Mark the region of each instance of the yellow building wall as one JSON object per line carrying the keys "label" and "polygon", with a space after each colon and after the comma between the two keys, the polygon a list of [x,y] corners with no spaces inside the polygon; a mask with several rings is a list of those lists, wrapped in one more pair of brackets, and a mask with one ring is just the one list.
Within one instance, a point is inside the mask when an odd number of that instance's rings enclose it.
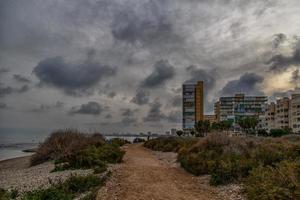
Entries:
{"label": "yellow building wall", "polygon": [[196,86],[195,99],[195,114],[196,122],[199,121],[203,121],[204,119],[204,86],[203,81],[198,81]]}

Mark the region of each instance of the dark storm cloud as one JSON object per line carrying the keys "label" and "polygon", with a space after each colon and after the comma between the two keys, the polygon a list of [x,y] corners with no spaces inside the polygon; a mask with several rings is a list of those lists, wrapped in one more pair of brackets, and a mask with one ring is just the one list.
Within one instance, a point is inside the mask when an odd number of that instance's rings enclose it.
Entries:
{"label": "dark storm cloud", "polygon": [[148,103],[149,101],[149,92],[147,91],[138,89],[136,92],[136,95],[132,98],[131,102],[136,104],[139,105],[144,105]]}
{"label": "dark storm cloud", "polygon": [[168,114],[166,118],[169,122],[174,123],[181,123],[182,119],[182,111],[178,110],[176,111],[172,111]]}
{"label": "dark storm cloud", "polygon": [[48,111],[52,108],[51,107],[50,105],[42,104],[40,106],[29,111],[36,113],[43,113]]}
{"label": "dark storm cloud", "polygon": [[12,94],[14,91],[14,89],[12,87],[8,86],[4,86],[0,85],[0,97],[4,97],[4,96]]}
{"label": "dark storm cloud", "polygon": [[94,115],[99,115],[106,109],[103,106],[96,102],[91,101],[86,104],[82,104],[81,106],[77,107],[72,107],[69,113],[72,114],[77,114]]}
{"label": "dark storm cloud", "polygon": [[5,73],[9,72],[9,69],[5,68],[0,68],[0,75]]}
{"label": "dark storm cloud", "polygon": [[128,117],[124,117],[121,121],[121,125],[125,126],[129,126],[132,125],[137,124],[137,119],[136,118]]}
{"label": "dark storm cloud", "polygon": [[40,104],[40,106],[36,108],[31,109],[30,112],[39,113],[44,113],[49,111],[53,109],[59,109],[63,108],[65,104],[63,102],[59,101],[58,101],[54,104]]}
{"label": "dark storm cloud", "polygon": [[28,84],[24,85],[20,88],[15,91],[18,93],[23,93],[29,91],[29,89],[30,89],[28,85],[26,85]]}
{"label": "dark storm cloud", "polygon": [[172,102],[172,106],[177,107],[181,107],[182,105],[182,96],[180,95],[176,95],[173,100]]}
{"label": "dark storm cloud", "polygon": [[33,72],[39,79],[41,85],[47,85],[52,86],[56,88],[61,89],[67,94],[72,95],[81,95],[81,93],[86,93],[101,80],[105,77],[109,77],[116,74],[116,68],[107,65],[103,65],[99,63],[91,61],[86,61],[82,63],[76,64],[66,63],[62,57],[55,57],[53,58],[48,58],[39,62],[37,66],[34,68]]}
{"label": "dark storm cloud", "polygon": [[237,93],[244,93],[247,95],[263,95],[263,92],[258,89],[257,86],[258,84],[263,82],[264,78],[254,73],[246,73],[239,78],[240,79],[230,81],[225,85],[221,92],[222,95],[233,95]]}
{"label": "dark storm cloud", "polygon": [[179,37],[174,33],[173,26],[167,11],[167,2],[161,1],[147,1],[145,2],[138,2],[134,5],[128,4],[123,5],[119,9],[115,14],[111,26],[111,32],[114,38],[118,40],[123,41],[130,43],[135,43],[139,42],[148,44],[160,42],[166,42],[171,41],[176,39],[179,40]]}
{"label": "dark storm cloud", "polygon": [[23,83],[29,83],[32,81],[26,77],[23,76],[19,74],[14,74],[13,77],[16,81]]}
{"label": "dark storm cloud", "polygon": [[112,117],[112,115],[110,114],[108,114],[104,117],[107,119],[111,119]]}
{"label": "dark storm cloud", "polygon": [[292,55],[288,56],[282,55],[283,54],[278,54],[272,57],[272,58],[266,63],[270,65],[270,70],[273,71],[279,71],[284,70],[288,68],[293,65],[298,66],[300,65],[300,41],[298,41],[298,42],[294,48],[291,50],[293,50]]}
{"label": "dark storm cloud", "polygon": [[123,109],[121,110],[122,114],[121,115],[123,116],[130,117],[134,115],[137,110],[132,110],[128,108],[127,109]]}
{"label": "dark storm cloud", "polygon": [[0,83],[0,97],[6,97],[4,96],[15,94],[27,92],[29,90],[29,86],[27,85],[23,85],[23,86],[19,88],[15,88],[8,86],[4,86],[4,85]]}
{"label": "dark storm cloud", "polygon": [[150,104],[150,108],[146,117],[143,118],[143,121],[146,122],[158,122],[163,120],[166,119],[166,115],[164,113],[163,114],[161,110],[162,104],[158,101],[156,101]]}
{"label": "dark storm cloud", "polygon": [[298,83],[296,82],[300,81],[300,72],[298,68],[297,70],[296,70],[293,72],[292,73],[291,82],[294,83]]}
{"label": "dark storm cloud", "polygon": [[0,102],[0,109],[7,109],[8,107],[6,103],[4,103]]}
{"label": "dark storm cloud", "polygon": [[166,83],[166,81],[170,80],[171,79],[175,76],[175,70],[173,66],[169,64],[170,63],[166,60],[159,60],[161,61],[157,61],[154,65],[154,71],[142,81],[141,86],[141,87],[148,88],[155,88],[161,86]]}
{"label": "dark storm cloud", "polygon": [[286,35],[282,33],[277,33],[279,34],[275,34],[274,37],[273,44],[273,48],[276,49],[284,42],[287,40],[287,36]]}
{"label": "dark storm cloud", "polygon": [[111,92],[106,95],[110,98],[114,98],[116,96],[116,92]]}
{"label": "dark storm cloud", "polygon": [[214,76],[217,76],[216,72],[210,71],[210,72],[203,69],[197,68],[196,66],[192,65],[188,67],[187,66],[186,70],[189,74],[190,73],[191,78],[188,80],[184,82],[187,83],[196,83],[201,80],[204,81],[205,88],[209,91],[210,89],[214,88],[216,81],[216,77]]}

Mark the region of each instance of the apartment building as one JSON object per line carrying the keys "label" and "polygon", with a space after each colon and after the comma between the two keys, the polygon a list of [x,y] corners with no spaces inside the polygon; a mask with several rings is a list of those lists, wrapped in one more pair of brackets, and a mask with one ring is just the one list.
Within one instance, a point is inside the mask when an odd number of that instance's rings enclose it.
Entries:
{"label": "apartment building", "polygon": [[289,123],[290,127],[294,133],[300,133],[300,94],[292,94],[289,106],[290,109],[289,114]]}
{"label": "apartment building", "polygon": [[285,98],[279,99],[276,101],[275,118],[275,128],[280,129],[288,128],[289,126],[289,109],[290,99],[287,97],[283,97]]}
{"label": "apartment building", "polygon": [[220,101],[217,101],[214,105],[214,114],[217,122],[220,122]]}
{"label": "apartment building", "polygon": [[184,130],[193,128],[195,124],[195,122],[202,120],[204,120],[204,86],[203,81],[199,81],[195,84],[183,84],[182,88],[183,108],[183,116],[182,127]]}
{"label": "apartment building", "polygon": [[267,101],[267,97],[265,96],[246,96],[243,94],[236,94],[235,96],[229,97],[221,97],[218,104],[216,105],[215,110],[217,111],[216,115],[218,115],[218,111],[220,116],[220,121],[228,120],[232,120],[236,126],[236,122],[241,118],[249,116],[254,116],[258,117],[265,114],[266,105]]}
{"label": "apartment building", "polygon": [[276,105],[273,101],[272,103],[268,104],[266,108],[265,117],[265,122],[267,123],[263,124],[262,122],[262,126],[260,128],[264,129],[268,131],[272,130],[270,129],[275,129],[276,127],[275,117],[276,111]]}

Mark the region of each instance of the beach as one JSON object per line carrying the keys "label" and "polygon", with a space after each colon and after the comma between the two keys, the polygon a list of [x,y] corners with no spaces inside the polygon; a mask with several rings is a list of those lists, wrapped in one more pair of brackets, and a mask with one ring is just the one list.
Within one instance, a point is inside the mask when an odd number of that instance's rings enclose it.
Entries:
{"label": "beach", "polygon": [[21,157],[0,161],[0,187],[7,190],[11,190],[13,189],[19,192],[24,192],[33,190],[41,188],[45,188],[49,187],[53,183],[57,183],[57,182],[66,180],[69,177],[73,175],[80,175],[84,176],[92,173],[92,170],[68,170],[57,172],[51,172],[54,168],[54,164],[51,162],[47,162],[34,166],[30,167],[30,155],[25,157]]}

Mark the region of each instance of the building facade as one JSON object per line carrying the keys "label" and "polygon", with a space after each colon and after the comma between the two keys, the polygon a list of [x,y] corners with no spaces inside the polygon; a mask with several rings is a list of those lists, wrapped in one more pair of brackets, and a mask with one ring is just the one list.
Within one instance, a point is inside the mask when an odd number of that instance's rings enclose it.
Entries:
{"label": "building facade", "polygon": [[277,129],[281,129],[288,128],[289,126],[289,109],[290,99],[287,97],[283,97],[285,98],[279,99],[276,101],[275,118],[275,128]]}
{"label": "building facade", "polygon": [[290,108],[289,117],[290,115],[289,123],[290,127],[294,133],[300,133],[300,94],[292,94],[290,102]]}
{"label": "building facade", "polygon": [[229,97],[221,97],[219,101],[219,109],[220,121],[229,120],[233,121],[234,125],[236,125],[236,122],[240,119],[244,117],[250,117],[255,116],[259,118],[260,115],[264,115],[265,113],[267,98],[266,96],[246,96],[243,94],[236,94],[235,96]]}
{"label": "building facade", "polygon": [[263,129],[267,130],[268,132],[272,129],[275,129],[276,127],[275,115],[276,113],[276,105],[273,101],[272,103],[268,104],[266,108],[265,117],[266,123],[261,126],[260,128]]}
{"label": "building facade", "polygon": [[203,81],[199,81],[195,84],[183,84],[182,88],[183,108],[183,115],[182,128],[185,129],[189,129],[193,128],[196,122],[204,119],[204,86]]}

